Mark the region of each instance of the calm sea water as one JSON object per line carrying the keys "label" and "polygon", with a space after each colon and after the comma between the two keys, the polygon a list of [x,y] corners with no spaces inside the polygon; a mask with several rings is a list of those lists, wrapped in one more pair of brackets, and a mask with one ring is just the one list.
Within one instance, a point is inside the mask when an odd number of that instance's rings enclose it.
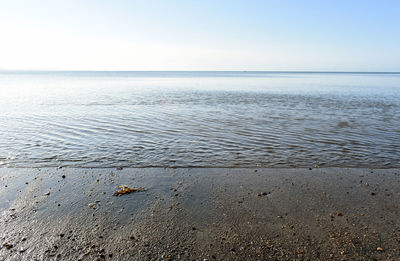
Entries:
{"label": "calm sea water", "polygon": [[206,166],[233,167],[279,166],[283,167],[300,166],[400,167],[400,74],[314,73],[214,72],[0,72],[0,167],[52,167],[59,166],[92,167]]}

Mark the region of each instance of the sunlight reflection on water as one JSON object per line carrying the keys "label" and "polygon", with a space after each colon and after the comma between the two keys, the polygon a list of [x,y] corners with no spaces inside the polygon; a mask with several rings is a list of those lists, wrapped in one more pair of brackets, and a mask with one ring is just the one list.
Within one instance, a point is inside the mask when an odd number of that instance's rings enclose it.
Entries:
{"label": "sunlight reflection on water", "polygon": [[0,165],[4,167],[30,167],[53,166],[98,167],[130,166],[135,167],[160,166],[216,166],[220,167],[247,166],[341,166],[386,167],[400,166],[400,74],[340,74],[219,72],[0,72]]}

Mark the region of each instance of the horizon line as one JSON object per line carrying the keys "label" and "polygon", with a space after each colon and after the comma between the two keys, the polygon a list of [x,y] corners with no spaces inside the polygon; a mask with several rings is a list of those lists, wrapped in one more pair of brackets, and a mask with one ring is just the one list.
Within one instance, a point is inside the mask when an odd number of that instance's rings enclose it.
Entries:
{"label": "horizon line", "polygon": [[347,71],[339,70],[341,71],[323,70],[314,70],[316,71],[310,70],[53,70],[31,69],[0,69],[0,72],[219,72],[240,73],[238,72],[245,73],[337,73],[370,74],[400,74],[400,71]]}

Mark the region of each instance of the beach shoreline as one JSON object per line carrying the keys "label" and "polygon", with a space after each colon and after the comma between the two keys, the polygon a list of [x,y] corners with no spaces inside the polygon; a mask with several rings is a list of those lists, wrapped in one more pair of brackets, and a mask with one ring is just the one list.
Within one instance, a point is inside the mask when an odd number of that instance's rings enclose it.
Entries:
{"label": "beach shoreline", "polygon": [[[0,215],[0,260],[170,260],[174,259],[195,260],[232,260],[255,259],[302,260],[375,259],[380,260],[399,258],[400,226],[400,169],[338,168],[126,168],[122,169],[100,168],[46,168],[0,169]],[[119,196],[112,195],[123,185],[146,190]]]}

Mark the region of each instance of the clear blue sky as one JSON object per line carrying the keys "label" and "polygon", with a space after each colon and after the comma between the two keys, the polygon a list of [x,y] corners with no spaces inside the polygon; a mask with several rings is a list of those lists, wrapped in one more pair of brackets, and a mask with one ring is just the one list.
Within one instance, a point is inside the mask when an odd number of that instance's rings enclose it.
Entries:
{"label": "clear blue sky", "polygon": [[230,0],[143,0],[137,1],[107,0],[72,0],[64,1],[0,0],[0,69],[113,70],[333,70],[356,71],[400,71],[400,1],[396,0],[314,0],[259,0],[238,1]]}

